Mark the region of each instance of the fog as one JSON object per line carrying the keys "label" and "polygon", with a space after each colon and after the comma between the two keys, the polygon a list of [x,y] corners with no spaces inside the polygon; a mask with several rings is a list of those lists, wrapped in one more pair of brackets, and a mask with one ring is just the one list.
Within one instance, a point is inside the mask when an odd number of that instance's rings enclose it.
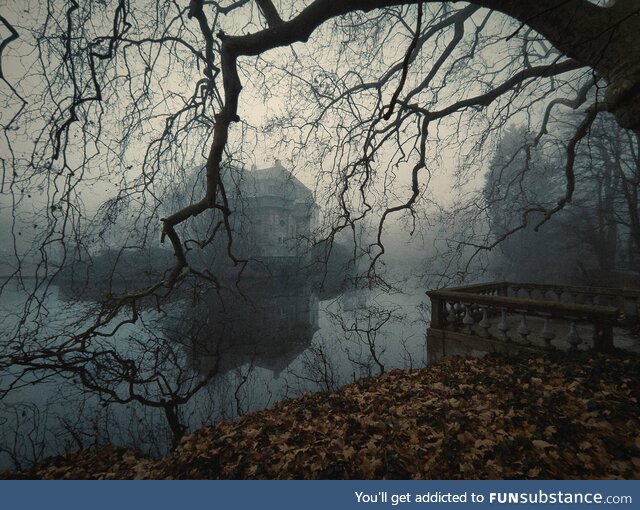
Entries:
{"label": "fog", "polygon": [[[225,9],[206,3],[207,23],[189,8],[152,0],[127,7],[89,3],[70,11],[10,1],[5,15],[21,34],[2,49],[0,235],[0,336],[5,354],[0,362],[0,467],[24,468],[48,455],[110,442],[162,456],[187,432],[312,391],[332,391],[346,383],[394,369],[426,366],[426,331],[431,317],[426,290],[494,280],[610,286],[639,281],[640,227],[638,220],[638,137],[604,112],[591,119],[588,105],[598,101],[601,84],[590,68],[565,57],[533,32],[504,15],[473,6],[425,5],[424,17],[411,5],[337,17],[318,27],[302,42],[239,55],[232,73],[222,60],[225,36],[256,33],[268,25],[254,2],[237,2]],[[302,2],[276,2],[284,20],[302,11]],[[242,87],[236,98],[231,82],[236,73]]]}

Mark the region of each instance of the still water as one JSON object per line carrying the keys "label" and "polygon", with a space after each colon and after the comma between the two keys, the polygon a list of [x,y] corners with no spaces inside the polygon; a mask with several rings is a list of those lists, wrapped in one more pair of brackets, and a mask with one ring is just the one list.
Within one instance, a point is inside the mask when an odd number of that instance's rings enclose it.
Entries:
{"label": "still water", "polygon": [[[155,457],[166,453],[175,437],[162,404],[173,399],[176,418],[186,433],[205,425],[268,407],[281,400],[296,397],[308,391],[330,391],[356,379],[400,367],[417,367],[425,365],[426,300],[423,289],[411,289],[399,294],[364,289],[322,292],[300,283],[284,285],[276,279],[245,283],[240,290],[232,286],[220,291],[197,291],[159,307],[147,306],[135,324],[125,324],[112,335],[95,340],[92,349],[108,361],[90,365],[89,382],[107,391],[87,387],[74,374],[62,372],[32,384],[24,384],[0,401],[0,468],[24,467],[44,457],[110,442],[118,446],[135,447]],[[75,320],[97,304],[93,301],[72,299],[60,289],[52,286],[46,300],[47,319],[44,328],[52,332]],[[2,295],[3,336],[17,318],[27,296],[22,292],[6,288]],[[111,379],[120,369],[110,364],[130,364],[132,385]],[[3,387],[10,380],[5,372],[0,378]]]}

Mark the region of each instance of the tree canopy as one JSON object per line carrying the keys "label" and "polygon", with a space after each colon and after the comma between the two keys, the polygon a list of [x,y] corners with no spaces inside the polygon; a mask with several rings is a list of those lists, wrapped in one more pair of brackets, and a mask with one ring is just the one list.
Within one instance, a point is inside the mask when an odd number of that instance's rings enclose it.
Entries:
{"label": "tree canopy", "polygon": [[[314,162],[318,188],[332,194],[335,213],[324,236],[347,229],[373,209],[371,203],[383,204],[377,240],[371,249],[374,259],[383,254],[382,230],[387,216],[415,209],[446,150],[462,149],[473,158],[483,154],[485,142],[510,119],[523,115],[545,135],[564,108],[582,109],[584,117],[567,139],[565,194],[546,212],[549,216],[571,200],[575,186],[575,146],[585,137],[598,111],[612,112],[621,127],[639,129],[640,47],[637,41],[640,25],[637,1],[621,1],[603,5],[583,0],[534,2],[479,1],[460,7],[451,2],[411,2],[396,0],[318,1],[274,4],[271,0],[223,2],[190,1],[188,5],[162,1],[120,2],[14,4],[0,20],[7,33],[0,48],[2,72],[4,141],[3,192],[22,200],[14,191],[47,190],[47,204],[41,204],[49,229],[39,229],[39,247],[46,251],[56,246],[68,252],[69,229],[82,238],[89,229],[80,227],[88,213],[81,189],[89,181],[106,197],[99,210],[102,229],[89,222],[93,235],[101,236],[132,203],[138,231],[152,232],[167,184],[184,178],[185,168],[206,166],[206,183],[192,202],[162,217],[162,239],[171,241],[177,264],[165,283],[171,286],[189,263],[179,225],[209,209],[219,210],[229,241],[229,256],[234,259],[226,187],[233,185],[233,177],[224,177],[224,162],[247,160],[252,142],[266,131],[280,138],[274,144],[296,162]],[[253,109],[261,103],[269,108],[261,118],[243,109],[243,101]],[[389,191],[397,176],[403,172],[406,191]],[[291,104],[271,106],[276,91],[286,91],[274,102],[288,100]]]}

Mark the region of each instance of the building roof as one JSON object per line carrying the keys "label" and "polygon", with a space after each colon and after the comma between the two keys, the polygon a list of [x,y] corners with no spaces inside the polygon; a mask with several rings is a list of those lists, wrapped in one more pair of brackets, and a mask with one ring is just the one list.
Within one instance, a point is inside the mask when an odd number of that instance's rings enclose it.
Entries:
{"label": "building roof", "polygon": [[262,169],[255,169],[251,170],[246,173],[246,180],[245,195],[251,197],[276,197],[295,202],[308,204],[310,205],[314,203],[313,194],[308,188],[278,161],[276,161],[274,166]]}

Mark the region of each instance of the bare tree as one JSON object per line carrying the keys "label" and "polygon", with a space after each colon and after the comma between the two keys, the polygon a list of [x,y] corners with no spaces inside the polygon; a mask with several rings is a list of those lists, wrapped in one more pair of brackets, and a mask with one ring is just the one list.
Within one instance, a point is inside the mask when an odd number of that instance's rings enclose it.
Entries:
{"label": "bare tree", "polygon": [[[225,6],[194,1],[183,8],[170,3],[152,2],[137,9],[122,0],[111,11],[71,3],[65,11],[50,5],[41,11],[37,43],[40,82],[44,83],[45,101],[37,104],[38,110],[21,107],[6,125],[11,128],[49,107],[52,121],[41,124],[39,145],[27,161],[15,157],[6,162],[15,176],[24,165],[67,176],[66,192],[50,199],[48,222],[69,221],[71,212],[60,204],[78,202],[78,177],[107,140],[106,150],[115,152],[111,166],[132,161],[112,140],[123,140],[125,147],[133,134],[146,138],[144,157],[134,162],[142,167],[131,184],[122,182],[117,196],[128,201],[137,196],[146,203],[163,177],[159,169],[171,161],[176,171],[198,158],[184,155],[206,153],[206,185],[203,197],[162,219],[162,238],[171,240],[177,263],[165,282],[170,288],[189,265],[177,226],[209,209],[219,210],[229,238],[229,256],[234,259],[228,206],[221,170],[231,124],[239,121],[240,74],[252,71],[240,59],[262,55],[273,49],[305,41],[330,20],[336,30],[359,39],[355,25],[380,48],[367,53],[363,65],[379,62],[377,80],[363,74],[361,65],[338,74],[328,72],[320,61],[317,74],[312,67],[308,84],[315,96],[326,100],[321,117],[337,107],[361,110],[355,100],[361,92],[369,93],[367,113],[354,112],[355,123],[335,142],[355,148],[337,167],[343,222],[336,228],[345,228],[372,207],[365,194],[375,173],[393,174],[394,165],[417,158],[411,170],[409,198],[387,206],[382,213],[374,257],[383,255],[382,226],[389,215],[405,210],[410,211],[423,191],[419,175],[426,172],[429,129],[440,129],[440,120],[450,118],[459,125],[460,115],[469,110],[490,107],[506,95],[513,100],[531,83],[546,77],[548,92],[561,90],[556,77],[584,68],[593,73],[592,85],[608,83],[605,96],[592,105],[568,147],[570,152],[586,133],[598,110],[612,111],[622,127],[637,128],[638,45],[633,43],[637,29],[637,8],[633,2],[619,1],[605,7],[582,0],[537,2],[533,5],[489,0],[453,11],[446,2],[417,3],[395,0],[341,2],[318,0],[298,11],[287,5],[288,16],[283,16],[270,1],[256,2],[261,18],[250,3],[242,0]],[[486,86],[471,87],[475,73],[464,73],[460,67],[473,67],[472,58],[505,38],[504,19],[500,31],[483,38],[493,12],[504,13],[521,23],[506,38],[518,42],[519,53],[487,68],[487,61],[479,58]],[[126,109],[121,138],[105,135],[108,116],[100,104],[123,100]],[[188,95],[167,85],[174,72],[189,75],[195,65],[203,72]],[[390,35],[402,27],[408,45],[404,57],[388,58],[383,53],[385,42],[400,43]],[[372,164],[388,146],[404,155],[381,166]],[[4,54],[21,35],[7,18],[1,20],[11,34],[3,43]],[[147,228],[158,202],[135,211]],[[572,198],[572,161],[567,159],[567,190],[559,208]],[[243,25],[249,34],[233,35],[215,29]],[[59,240],[53,227],[40,245],[48,247]],[[105,204],[110,218],[122,207],[119,199]],[[446,91],[446,82],[458,79],[457,96]],[[428,62],[432,66],[427,74],[409,72]],[[79,150],[84,154],[79,165],[68,156]],[[156,129],[142,128],[151,118],[159,125]],[[5,129],[8,146],[18,146]],[[64,220],[52,212],[65,208]],[[513,107],[496,116],[513,115]],[[296,66],[286,66],[285,71],[291,75]],[[548,108],[563,103],[556,98]],[[544,45],[547,39],[558,51]],[[364,135],[353,135],[356,126]],[[12,105],[11,93],[4,100]]]}
{"label": "bare tree", "polygon": [[[610,116],[602,116],[593,123],[591,141],[576,153],[576,190],[574,199],[553,222],[545,223],[542,213],[559,193],[564,184],[555,170],[564,165],[562,144],[556,141],[541,148],[524,126],[505,131],[498,145],[490,167],[480,201],[486,203],[487,238],[504,239],[498,251],[502,256],[493,259],[493,267],[503,278],[528,281],[533,280],[571,281],[582,284],[618,285],[621,275],[616,276],[617,269],[632,270],[637,256],[637,245],[634,240],[634,225],[638,204],[631,190],[637,189],[637,141],[632,132],[620,129]],[[573,129],[575,125],[570,117],[565,119],[567,131]],[[532,220],[522,228],[521,218],[526,214]],[[549,259],[549,253],[562,255]],[[504,240],[505,232],[514,234]]]}
{"label": "bare tree", "polygon": [[347,342],[355,343],[358,350],[366,349],[366,357],[364,361],[361,356],[351,361],[363,368],[367,375],[371,375],[371,366],[376,365],[379,375],[383,374],[385,370],[383,359],[385,348],[379,344],[382,343],[379,337],[387,324],[395,321],[399,321],[403,318],[397,307],[391,309],[373,304],[364,310],[360,309],[350,313],[340,310],[336,313],[331,314],[332,319],[337,322],[345,335]]}

